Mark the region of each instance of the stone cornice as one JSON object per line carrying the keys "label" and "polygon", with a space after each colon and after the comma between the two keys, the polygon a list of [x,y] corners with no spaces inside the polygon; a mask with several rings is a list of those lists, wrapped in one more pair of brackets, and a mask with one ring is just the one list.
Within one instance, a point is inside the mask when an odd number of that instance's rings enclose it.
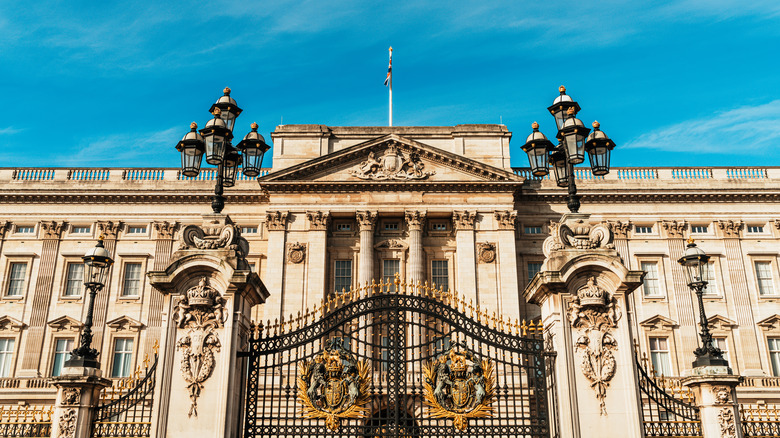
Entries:
{"label": "stone cornice", "polygon": [[288,182],[278,181],[263,183],[263,188],[269,193],[291,193],[314,192],[326,193],[355,192],[378,192],[382,191],[397,192],[413,192],[417,191],[451,193],[456,192],[461,193],[465,192],[494,193],[511,193],[517,191],[523,183],[514,181],[500,182],[458,182],[446,181],[442,182],[420,181],[370,182],[361,180],[353,182],[333,181],[295,181]]}
{"label": "stone cornice", "polygon": [[[41,193],[27,193],[23,194],[0,194],[0,204],[85,204],[105,203],[110,204],[146,204],[153,203],[157,204],[168,203],[201,203],[207,206],[210,205],[212,195],[202,194],[193,195],[162,193],[119,193],[83,194],[73,193],[63,194]],[[226,204],[247,204],[268,203],[267,193],[259,192],[254,194],[226,195]]]}
{"label": "stone cornice", "polygon": [[[667,192],[660,189],[656,192],[634,192],[622,191],[618,193],[606,191],[602,193],[582,193],[582,204],[597,203],[601,204],[608,203],[624,203],[635,204],[639,202],[660,203],[689,203],[693,202],[708,203],[773,202],[780,202],[780,192],[757,192],[747,191],[728,193],[730,192]],[[567,194],[563,191],[559,193],[531,193],[525,192],[516,194],[516,202],[527,203],[531,202],[555,204],[567,204]]]}

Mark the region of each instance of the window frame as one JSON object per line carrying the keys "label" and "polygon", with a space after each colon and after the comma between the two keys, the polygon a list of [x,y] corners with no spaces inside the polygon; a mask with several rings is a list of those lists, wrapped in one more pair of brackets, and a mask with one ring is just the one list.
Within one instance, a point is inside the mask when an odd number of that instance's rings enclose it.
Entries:
{"label": "window frame", "polygon": [[[91,237],[93,229],[92,225],[75,225],[71,224],[69,232],[69,235],[75,237]],[[85,231],[81,231],[85,229]]]}
{"label": "window frame", "polygon": [[[381,278],[382,283],[393,283],[395,277],[395,273],[390,276],[385,274],[385,270],[386,262],[392,261],[397,262],[398,266],[396,273],[401,277],[403,276],[401,269],[402,267],[401,258],[388,257],[381,259]],[[390,281],[386,281],[387,278]]]}
{"label": "window frame", "polygon": [[[530,260],[525,262],[525,272],[527,279],[527,284],[529,284],[533,279],[536,273],[541,272],[541,270],[543,265],[543,261],[537,261],[539,260],[530,261]],[[531,264],[537,265],[538,263],[539,267],[539,269],[532,277],[531,272],[530,265],[533,265]]]}
{"label": "window frame", "polygon": [[[451,227],[451,221],[446,219],[439,219],[436,218],[432,219],[428,219],[428,229],[429,233],[434,234],[445,234],[450,232],[452,228]],[[437,227],[444,227],[438,230]]]}
{"label": "window frame", "polygon": [[[751,260],[753,267],[752,272],[754,285],[759,299],[765,299],[780,298],[780,291],[778,288],[778,283],[777,266],[774,258],[760,257],[756,257]],[[770,276],[770,284],[772,288],[772,293],[761,293],[761,278],[759,277],[758,264],[767,264]]]}
{"label": "window frame", "polygon": [[[146,259],[141,260],[132,258],[122,260],[119,288],[118,299],[123,300],[139,300],[144,294],[145,285]],[[127,278],[127,267],[130,265],[140,265],[140,273],[138,281],[139,282],[138,293],[137,295],[125,295],[125,289]]]}
{"label": "window frame", "polygon": [[[654,235],[655,233],[655,229],[654,225],[645,225],[635,224],[633,230],[632,230],[634,235],[643,236],[647,236]],[[648,231],[644,231],[646,228]],[[642,229],[642,231],[639,230]]]}
{"label": "window frame", "polygon": [[[125,230],[125,238],[137,237],[141,236],[148,237],[150,228],[148,224],[127,224]],[[138,229],[143,228],[143,232],[132,232],[133,229]]]}
{"label": "window frame", "polygon": [[339,270],[338,266],[339,262],[349,262],[349,287],[345,289],[348,293],[355,288],[354,279],[354,260],[351,258],[338,258],[333,260],[333,268],[332,272],[333,274],[332,279],[333,277],[332,285],[331,289],[333,294],[339,295],[343,292],[337,288],[338,280],[340,278],[347,278],[344,276],[339,276],[338,274]]}
{"label": "window frame", "polygon": [[[36,224],[31,225],[23,224],[15,224],[13,230],[13,235],[24,236],[35,236],[37,228]],[[22,229],[26,230],[30,228],[30,231],[19,231]]]}
{"label": "window frame", "polygon": [[[62,279],[61,283],[62,283],[60,298],[64,300],[79,300],[84,297],[83,272],[84,266],[83,261],[78,261],[74,258],[66,258],[64,264]],[[72,295],[68,295],[70,266],[81,265],[80,286],[78,289],[78,294]]]}
{"label": "window frame", "polygon": [[[523,233],[524,235],[535,236],[540,236],[544,234],[544,227],[540,225],[524,225],[523,228]],[[537,229],[540,231],[536,232],[532,232],[528,230],[538,230]]]}
{"label": "window frame", "polygon": [[[136,357],[137,345],[136,337],[130,336],[124,336],[118,335],[113,337],[112,338],[112,348],[110,358],[110,378],[115,379],[125,378],[131,376],[134,370],[134,358]],[[115,364],[116,366],[117,353],[127,357],[128,375],[116,375],[116,371]],[[132,343],[130,352],[126,351],[117,352],[117,345],[121,341],[129,341]]]}
{"label": "window frame", "polygon": [[[2,280],[0,292],[0,301],[8,300],[11,301],[24,301],[29,293],[34,265],[34,259],[38,256],[33,254],[33,255],[22,256],[18,255],[6,255],[4,274]],[[26,269],[23,281],[24,281],[21,294],[17,295],[9,295],[12,264],[21,263],[26,265]]]}
{"label": "window frame", "polygon": [[[662,376],[667,377],[674,376],[675,371],[673,367],[672,352],[672,342],[670,342],[670,336],[659,334],[648,334],[648,348],[650,363],[652,366],[655,376]],[[665,353],[668,367],[669,367],[669,374],[665,374],[656,369],[653,359],[653,353]],[[653,350],[653,339],[664,340],[666,344],[666,350]]]}
{"label": "window frame", "polygon": [[[767,336],[767,349],[770,368],[773,376],[776,377],[780,377],[780,335]],[[772,341],[776,341],[775,350],[772,349]],[[773,360],[773,352],[776,355],[777,361]]]}
{"label": "window frame", "polygon": [[691,233],[694,234],[704,235],[709,234],[709,225],[691,225]]}
{"label": "window frame", "polygon": [[62,366],[59,374],[55,375],[54,372],[54,368],[57,362],[57,353],[58,355],[57,345],[60,340],[69,341],[71,342],[71,346],[65,350],[61,352],[64,355],[68,354],[75,348],[77,336],[69,336],[56,336],[52,338],[51,347],[51,358],[50,363],[48,368],[50,377],[56,377],[61,375],[62,369],[64,367],[64,363],[68,360],[68,356],[63,356]]}
{"label": "window frame", "polygon": [[[451,275],[450,266],[451,265],[448,259],[444,258],[432,258],[429,265],[430,267],[430,282],[431,288],[435,284],[437,290],[443,286],[443,290],[446,291],[450,290],[451,287],[450,282]],[[435,282],[435,278],[442,278],[442,275],[434,275],[434,264],[438,262],[439,263],[443,262],[445,265],[446,275],[445,275],[447,283],[446,285],[443,285],[436,281]]]}
{"label": "window frame", "polygon": [[762,235],[767,234],[767,229],[766,224],[755,224],[753,225],[746,225],[745,228],[745,234],[748,235]]}
{"label": "window frame", "polygon": [[[0,341],[11,341],[13,344],[11,350],[7,351],[0,350],[0,378],[10,378],[14,376],[16,358],[19,340],[17,336],[10,335],[6,336],[0,333]],[[4,362],[3,357],[5,356],[7,360],[8,368],[4,370]]]}
{"label": "window frame", "polygon": [[658,294],[650,295],[646,293],[645,284],[645,280],[647,280],[649,272],[643,278],[642,287],[642,300],[663,300],[667,298],[664,277],[662,268],[663,266],[663,259],[657,258],[640,258],[638,261],[640,270],[645,271],[644,266],[646,264],[654,264],[656,267],[656,278],[658,289]]}
{"label": "window frame", "polygon": [[[706,299],[714,300],[715,299],[721,299],[724,297],[723,290],[723,283],[721,275],[718,256],[712,255],[710,259],[708,273],[710,274],[710,278],[706,279],[708,283],[707,287],[704,289],[702,297]],[[715,293],[709,293],[709,288],[713,280],[716,287]]]}
{"label": "window frame", "polygon": [[241,235],[254,235],[259,234],[259,231],[260,227],[258,226],[242,226],[241,225],[240,230]]}

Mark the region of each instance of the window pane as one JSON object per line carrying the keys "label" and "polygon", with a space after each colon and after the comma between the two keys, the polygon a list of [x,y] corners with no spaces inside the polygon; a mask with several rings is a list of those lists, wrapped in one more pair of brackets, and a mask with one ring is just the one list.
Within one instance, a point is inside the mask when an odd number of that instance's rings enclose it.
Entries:
{"label": "window pane", "polygon": [[7,293],[8,296],[21,296],[24,291],[24,287],[27,263],[11,263]]}
{"label": "window pane", "polygon": [[432,260],[432,281],[433,285],[437,288],[441,288],[445,291],[449,289],[448,278],[448,260]]}
{"label": "window pane", "polygon": [[124,285],[122,291],[122,296],[137,296],[140,294],[141,278],[141,269],[142,267],[141,263],[127,263],[125,266]]}
{"label": "window pane", "polygon": [[0,339],[0,377],[10,377],[13,353],[13,351],[15,340],[6,338],[4,339]]}
{"label": "window pane", "polygon": [[647,273],[644,278],[643,285],[643,291],[645,296],[661,296],[658,272],[658,267],[656,262],[641,262],[641,270],[648,272]]}
{"label": "window pane", "polygon": [[115,344],[112,371],[112,377],[128,377],[132,370],[131,361],[132,355],[133,339],[116,339]]}
{"label": "window pane", "polygon": [[343,291],[350,291],[352,286],[352,260],[335,260],[334,285],[334,289],[337,294]]}
{"label": "window pane", "polygon": [[723,358],[730,362],[731,362],[729,355],[727,339],[722,337],[717,337],[713,338],[713,345],[721,350],[723,354]]}
{"label": "window pane", "polygon": [[649,337],[651,362],[656,375],[671,376],[671,368],[670,357],[667,338]]}
{"label": "window pane", "polygon": [[67,271],[65,292],[65,296],[80,296],[81,294],[83,282],[83,275],[84,263],[69,263],[67,266]]}
{"label": "window pane", "polygon": [[774,294],[774,287],[772,275],[770,262],[755,262],[755,268],[759,291],[760,295],[770,295]]}
{"label": "window pane", "polygon": [[704,290],[704,294],[713,295],[719,295],[718,286],[716,279],[715,272],[715,267],[713,262],[710,262],[707,274],[707,278],[705,279],[708,283]]}
{"label": "window pane", "polygon": [[55,351],[51,375],[55,377],[60,375],[65,361],[70,357],[70,353],[73,349],[73,339],[57,339],[55,343]]}
{"label": "window pane", "polygon": [[534,262],[527,263],[528,277],[529,282],[533,279],[536,274],[541,271],[542,263]]}
{"label": "window pane", "polygon": [[770,356],[773,374],[776,377],[780,377],[780,338],[769,338],[768,340]]}
{"label": "window pane", "polygon": [[[396,274],[400,273],[400,261],[397,259],[389,259],[383,260],[382,279],[383,283],[394,283],[395,275]],[[393,290],[395,290],[393,286]]]}

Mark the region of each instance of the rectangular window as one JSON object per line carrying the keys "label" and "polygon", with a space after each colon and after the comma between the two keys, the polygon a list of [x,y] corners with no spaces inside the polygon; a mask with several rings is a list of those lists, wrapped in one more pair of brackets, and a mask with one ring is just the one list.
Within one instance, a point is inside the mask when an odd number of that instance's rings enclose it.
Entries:
{"label": "rectangular window", "polygon": [[431,222],[431,230],[436,231],[447,231],[448,227],[446,222],[436,221],[438,222]]}
{"label": "rectangular window", "polygon": [[4,338],[0,338],[0,378],[10,377],[14,345],[15,339]]}
{"label": "rectangular window", "polygon": [[73,234],[86,234],[90,233],[90,227],[88,226],[73,226],[72,231]]}
{"label": "rectangular window", "polygon": [[73,349],[73,339],[57,339],[55,342],[55,346],[54,357],[51,375],[53,377],[59,376],[62,372],[64,362],[70,358],[70,354]]}
{"label": "rectangular window", "polygon": [[17,226],[16,229],[15,233],[18,234],[33,234],[34,232],[34,227],[32,226]]}
{"label": "rectangular window", "polygon": [[652,226],[635,226],[635,233],[638,234],[651,234],[652,232]]}
{"label": "rectangular window", "polygon": [[258,227],[241,227],[241,233],[244,234],[257,234],[258,230]]}
{"label": "rectangular window", "polygon": [[123,338],[118,338],[115,342],[113,357],[113,363],[111,376],[117,378],[128,377],[132,372],[132,366],[131,362],[133,346],[133,339]]}
{"label": "rectangular window", "polygon": [[780,338],[769,338],[768,341],[769,351],[771,364],[772,368],[773,376],[780,377]]}
{"label": "rectangular window", "polygon": [[396,259],[383,259],[382,274],[382,279],[383,283],[394,283],[395,275],[400,273],[400,260]]}
{"label": "rectangular window", "polygon": [[384,222],[384,230],[387,231],[398,231],[399,229],[399,222]]}
{"label": "rectangular window", "polygon": [[334,285],[334,289],[336,294],[342,293],[344,291],[350,291],[352,286],[352,260],[335,260]]}
{"label": "rectangular window", "polygon": [[433,285],[438,289],[441,288],[446,291],[449,289],[448,274],[448,260],[432,260],[432,273],[431,277]]}
{"label": "rectangular window", "polygon": [[692,226],[691,231],[692,229],[692,233],[699,234],[706,234],[708,231],[708,226]]}
{"label": "rectangular window", "polygon": [[528,274],[528,278],[529,282],[533,279],[536,274],[541,271],[542,263],[538,262],[529,262],[527,265]]}
{"label": "rectangular window", "polygon": [[707,281],[707,285],[703,292],[705,295],[709,295],[718,296],[719,294],[718,285],[716,280],[716,276],[714,262],[709,262],[708,266],[707,278],[704,280]]}
{"label": "rectangular window", "polygon": [[128,229],[128,234],[145,234],[147,231],[146,226],[129,226]]}
{"label": "rectangular window", "polygon": [[755,271],[760,295],[772,295],[775,293],[774,289],[773,278],[771,270],[771,262],[756,261],[755,264]]}
{"label": "rectangular window", "polygon": [[655,262],[641,262],[641,269],[647,273],[644,278],[643,283],[643,288],[644,296],[649,297],[658,297],[662,296],[660,288],[660,284],[658,270],[658,264]]}
{"label": "rectangular window", "polygon": [[136,296],[140,296],[141,285],[142,263],[126,263],[125,267],[123,287],[121,296],[125,297]]}
{"label": "rectangular window", "polygon": [[25,284],[27,263],[11,263],[9,275],[8,286],[6,293],[7,296],[22,296],[24,292],[24,288]]}
{"label": "rectangular window", "polygon": [[649,337],[650,345],[650,349],[651,361],[655,375],[658,376],[662,375],[667,376],[671,376],[671,367],[668,342],[667,338],[655,337]]}
{"label": "rectangular window", "polygon": [[764,230],[763,226],[753,225],[755,226],[748,226],[747,228],[747,232],[750,233],[762,233],[765,231]]}
{"label": "rectangular window", "polygon": [[713,337],[713,342],[714,346],[721,350],[723,354],[723,358],[731,363],[729,355],[728,347],[727,338],[723,337]]}
{"label": "rectangular window", "polygon": [[67,263],[65,291],[64,295],[69,297],[80,296],[82,290],[84,271],[84,263]]}
{"label": "rectangular window", "polygon": [[336,231],[342,232],[346,232],[351,231],[351,223],[345,223],[341,222],[343,223],[336,223]]}
{"label": "rectangular window", "polygon": [[525,226],[524,229],[524,233],[527,234],[542,234],[542,227],[540,226]]}

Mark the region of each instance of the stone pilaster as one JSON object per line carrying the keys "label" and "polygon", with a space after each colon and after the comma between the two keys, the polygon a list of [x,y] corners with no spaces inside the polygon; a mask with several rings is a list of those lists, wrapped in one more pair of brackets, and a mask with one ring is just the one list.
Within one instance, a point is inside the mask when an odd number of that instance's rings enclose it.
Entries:
{"label": "stone pilaster", "polygon": [[763,375],[759,353],[759,342],[757,338],[756,323],[754,316],[757,312],[752,309],[753,303],[748,286],[746,271],[754,267],[745,265],[743,253],[741,246],[740,233],[744,226],[742,221],[718,221],[717,225],[723,234],[726,259],[731,285],[731,291],[735,312],[735,318],[739,327],[736,331],[735,343],[741,345],[743,374],[752,375]]}
{"label": "stone pilaster", "polygon": [[[631,270],[631,261],[629,249],[629,232],[632,228],[633,224],[629,221],[609,221],[607,224],[613,234],[613,243],[624,265]],[[628,306],[627,311],[629,314],[633,333],[640,334],[639,321],[636,313],[637,305],[637,294],[631,294],[628,299]]]}
{"label": "stone pilaster", "polygon": [[[121,266],[111,266],[106,278],[106,285],[98,293],[95,300],[93,327],[93,337],[92,346],[100,351],[104,350],[102,342],[103,340],[108,311],[108,303],[111,292],[111,279],[115,269],[121,269]],[[119,232],[123,226],[122,222],[100,221],[96,223],[99,234],[104,238],[103,244],[107,251],[114,256],[116,253],[116,244]]]}
{"label": "stone pilaster", "polygon": [[456,284],[452,289],[464,295],[468,301],[478,302],[475,250],[475,224],[477,217],[477,213],[472,211],[453,211],[452,222],[455,230],[457,267],[456,272]]}
{"label": "stone pilaster", "polygon": [[19,376],[30,377],[40,376],[40,363],[45,331],[45,325],[48,318],[49,305],[53,288],[53,280],[61,234],[66,226],[65,222],[46,221],[40,223],[41,238],[43,241],[39,269],[34,292],[27,338]]}
{"label": "stone pilaster", "polygon": [[[514,318],[520,318],[520,291],[518,279],[518,264],[516,242],[516,211],[495,211],[494,216],[498,230],[497,254],[498,268],[498,292],[496,309],[500,314]],[[479,301],[484,301],[482,296]]]}
{"label": "stone pilaster", "polygon": [[700,413],[702,433],[703,438],[743,438],[743,433],[737,399],[736,389],[743,377],[731,374],[730,367],[700,367],[692,369],[689,376],[683,378],[681,383],[693,391],[696,405],[699,407]]}
{"label": "stone pilaster", "polygon": [[[688,225],[686,221],[663,221],[659,224],[666,234],[669,254],[671,259],[672,289],[670,299],[674,299],[673,307],[676,311],[679,325],[679,335],[681,342],[680,351],[691,352],[697,348],[698,342],[696,319],[696,314],[691,297],[691,292],[687,284],[686,277],[682,267],[676,261],[685,251],[685,236]],[[681,358],[682,366],[687,366],[688,358]]]}
{"label": "stone pilaster", "polygon": [[101,377],[100,369],[79,367],[65,368],[61,376],[52,378],[51,383],[57,388],[57,392],[52,421],[51,437],[84,438],[92,438],[92,425],[95,409],[98,405],[100,392],[103,388],[111,386],[111,381]]}
{"label": "stone pilaster", "polygon": [[[308,278],[303,305],[299,307],[299,303],[295,303],[298,309],[307,307],[320,302],[323,297],[329,292],[327,281],[329,267],[327,257],[327,232],[330,221],[330,216],[329,212],[315,211],[310,211],[306,213],[308,225],[309,242],[308,251]],[[308,296],[310,291],[313,296]]]}
{"label": "stone pilaster", "polygon": [[409,259],[410,269],[408,279],[408,283],[425,282],[427,279],[425,261],[425,257],[423,249],[422,238],[427,213],[423,211],[406,211],[405,218],[409,232]]}
{"label": "stone pilaster", "polygon": [[286,251],[286,230],[289,212],[283,211],[271,211],[266,214],[266,226],[268,231],[267,262],[267,272],[273,274],[268,276],[266,285],[271,293],[270,297],[266,304],[265,317],[272,320],[276,317],[284,316],[282,307],[284,300],[284,287]]}
{"label": "stone pilaster", "polygon": [[364,211],[356,211],[356,217],[359,228],[360,238],[360,245],[358,261],[358,285],[370,284],[374,277],[374,229],[378,216],[376,212]]}
{"label": "stone pilaster", "polygon": [[[156,234],[153,270],[158,271],[164,270],[168,265],[173,248],[174,237],[179,227],[179,222],[156,221],[152,224]],[[144,350],[146,352],[151,352],[155,342],[159,341],[161,334],[162,322],[162,313],[164,297],[156,288],[151,288],[150,295],[148,301],[148,327]]]}

